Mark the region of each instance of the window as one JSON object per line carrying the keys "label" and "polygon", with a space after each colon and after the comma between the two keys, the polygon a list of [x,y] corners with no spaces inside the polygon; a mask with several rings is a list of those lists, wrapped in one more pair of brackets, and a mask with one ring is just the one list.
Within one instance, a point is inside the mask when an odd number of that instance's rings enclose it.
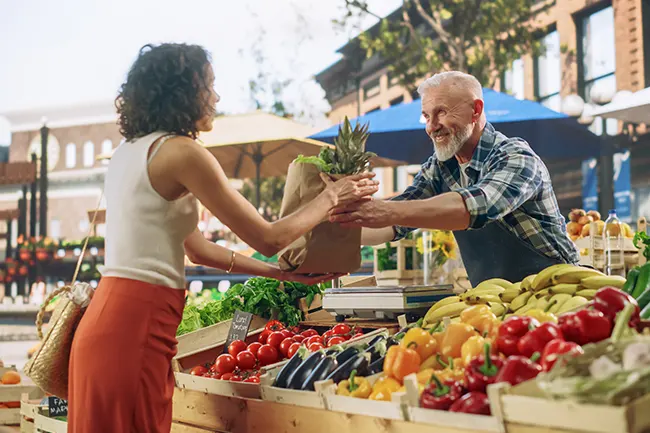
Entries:
{"label": "window", "polygon": [[83,165],[86,167],[91,167],[93,166],[95,162],[94,148],[94,144],[92,141],[88,141],[84,143],[83,154]]}
{"label": "window", "polygon": [[545,50],[544,54],[535,59],[535,91],[537,100],[544,105],[549,108],[559,112],[561,109],[561,95],[560,97],[561,79],[560,44],[558,31],[553,31],[545,36],[541,42]]}
{"label": "window", "polygon": [[380,94],[380,81],[379,77],[372,80],[363,86],[363,90],[364,100],[371,98]]}
{"label": "window", "polygon": [[376,107],[366,112],[365,114],[368,114],[373,112],[381,110],[380,109],[380,107]]}
{"label": "window", "polygon": [[525,99],[525,82],[524,61],[520,58],[513,62],[510,69],[505,72],[504,77],[504,82],[503,91],[513,96],[518,99]]}
{"label": "window", "polygon": [[50,221],[50,228],[49,232],[51,238],[57,239],[61,237],[61,221],[57,219],[53,219],[51,220]]}
{"label": "window", "polygon": [[390,106],[392,106],[400,104],[404,102],[404,95],[397,97],[391,100],[390,102]]}
{"label": "window", "polygon": [[72,143],[70,143],[66,145],[65,156],[65,160],[66,168],[74,168],[76,165],[77,148],[76,144]]}
{"label": "window", "polygon": [[[612,95],[616,92],[617,85],[615,75],[616,68],[614,22],[614,9],[610,6],[599,10],[581,19],[578,24],[579,30],[579,43],[581,59],[579,66],[584,98],[586,102],[592,102],[591,91],[595,87]],[[616,119],[607,120],[607,131],[614,136],[617,132],[618,123]],[[589,128],[598,135],[602,134],[602,120],[598,117]]]}
{"label": "window", "polygon": [[102,142],[101,153],[101,155],[106,156],[111,154],[113,150],[113,144],[111,140],[107,139]]}

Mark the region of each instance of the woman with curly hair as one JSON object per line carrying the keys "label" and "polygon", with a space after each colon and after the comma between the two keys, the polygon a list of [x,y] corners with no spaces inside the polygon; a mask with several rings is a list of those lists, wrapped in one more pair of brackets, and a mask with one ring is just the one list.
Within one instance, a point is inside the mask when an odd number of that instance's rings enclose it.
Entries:
{"label": "woman with curly hair", "polygon": [[210,131],[219,97],[214,90],[214,76],[208,54],[199,45],[164,44],[143,47],[116,99],[120,130],[126,140],[113,154],[105,180],[105,194],[107,202],[105,264],[101,281],[74,337],[69,373],[69,432],[169,432],[171,427],[171,401],[174,385],[171,361],[176,352],[176,330],[182,317],[185,291],[184,258],[185,254],[195,263],[232,272],[313,283],[332,277],[311,278],[281,272],[277,266],[243,256],[206,240],[198,230],[197,199],[246,243],[266,256],[273,255],[326,219],[330,210],[337,206],[369,198],[379,188],[370,174],[355,176],[334,182],[324,175],[325,191],[307,206],[289,216],[272,223],[265,221],[248,201],[231,187],[218,161],[195,140],[200,131]]}

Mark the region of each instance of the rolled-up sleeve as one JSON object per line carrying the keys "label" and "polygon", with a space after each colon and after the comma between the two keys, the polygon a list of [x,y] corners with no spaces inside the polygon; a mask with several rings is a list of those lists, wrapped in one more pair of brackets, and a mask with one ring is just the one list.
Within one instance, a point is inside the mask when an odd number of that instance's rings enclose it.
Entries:
{"label": "rolled-up sleeve", "polygon": [[[437,194],[432,179],[433,159],[431,158],[425,163],[415,177],[411,185],[401,194],[391,199],[391,201],[398,201],[421,200],[431,198]],[[405,238],[408,234],[417,228],[398,226],[393,227],[395,234],[394,241]]]}
{"label": "rolled-up sleeve", "polygon": [[462,197],[470,216],[469,229],[478,229],[493,221],[500,219],[509,214],[540,192],[542,185],[543,167],[538,157],[531,152],[518,148],[512,148],[510,153],[505,146],[493,157],[488,162],[486,169],[487,174],[480,179],[477,183],[469,187],[456,190]]}

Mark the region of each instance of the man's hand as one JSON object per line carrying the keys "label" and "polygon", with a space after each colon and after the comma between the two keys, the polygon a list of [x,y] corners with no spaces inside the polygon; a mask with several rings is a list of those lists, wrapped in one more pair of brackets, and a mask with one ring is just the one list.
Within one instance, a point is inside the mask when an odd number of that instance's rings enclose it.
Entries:
{"label": "man's hand", "polygon": [[381,228],[393,225],[391,221],[393,216],[388,202],[381,200],[372,200],[370,201],[353,203],[349,205],[333,209],[330,213],[330,222],[340,224],[344,227],[358,227]]}

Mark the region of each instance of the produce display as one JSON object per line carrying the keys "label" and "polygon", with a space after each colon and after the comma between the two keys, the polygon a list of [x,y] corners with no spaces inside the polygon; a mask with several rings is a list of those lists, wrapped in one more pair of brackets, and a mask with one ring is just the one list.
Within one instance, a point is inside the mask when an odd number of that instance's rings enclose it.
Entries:
{"label": "produce display", "polygon": [[634,238],[634,246],[639,249],[643,247],[643,254],[647,261],[644,265],[634,267],[628,272],[627,279],[622,289],[625,292],[635,298],[641,310],[640,317],[645,320],[650,319],[650,237],[644,232],[638,232]]}
{"label": "produce display", "polygon": [[186,305],[183,312],[183,317],[177,331],[178,336],[227,320],[232,319],[236,310],[247,312],[269,319],[275,316],[279,320],[291,326],[297,325],[304,317],[303,312],[297,307],[298,299],[305,298],[309,307],[316,296],[322,294],[325,289],[321,286],[308,286],[300,283],[288,282],[283,282],[284,290],[280,290],[280,281],[268,278],[257,277],[231,287],[220,300],[210,301],[201,306],[191,305]]}
{"label": "produce display", "polygon": [[363,333],[361,329],[351,327],[346,324],[337,324],[321,335],[315,329],[308,329],[302,330],[296,327],[286,328],[280,321],[274,320],[267,323],[264,330],[260,333],[258,341],[248,344],[240,340],[233,341],[228,348],[228,352],[218,356],[213,363],[194,367],[189,373],[193,375],[236,382],[259,383],[263,368],[267,366],[289,358],[293,358],[297,352],[303,357],[310,353],[321,353],[327,348],[331,353],[338,352],[344,352],[343,347],[347,341]]}
{"label": "produce display", "polygon": [[[567,224],[567,231],[570,237],[573,241],[593,235],[602,236],[605,226],[605,221],[602,220],[599,212],[594,210],[588,211],[581,209],[573,209],[569,214],[569,221]],[[622,222],[620,226],[623,231],[622,235],[627,238],[632,238],[635,234],[629,225]],[[592,221],[596,223],[597,233],[590,233]],[[619,226],[612,226],[609,230],[617,230]],[[612,234],[616,235],[619,233],[614,233]]]}
{"label": "produce display", "polygon": [[[19,385],[21,382],[21,377],[19,373],[13,370],[6,370],[0,377],[0,392],[3,386],[14,385]],[[20,408],[20,401],[0,401],[0,409],[13,409]],[[0,368],[2,368],[1,364]]]}
{"label": "produce display", "polygon": [[484,281],[461,295],[448,297],[438,302],[431,307],[424,317],[424,326],[430,326],[446,317],[459,321],[460,314],[471,305],[484,304],[497,316],[506,318],[513,315],[534,317],[543,322],[549,321],[557,322],[557,315],[580,307],[590,302],[594,297],[597,290],[605,286],[622,288],[626,282],[625,278],[618,276],[608,276],[594,269],[566,264],[562,264],[549,267],[534,275],[530,275],[520,282],[513,283],[502,279],[493,279]]}

